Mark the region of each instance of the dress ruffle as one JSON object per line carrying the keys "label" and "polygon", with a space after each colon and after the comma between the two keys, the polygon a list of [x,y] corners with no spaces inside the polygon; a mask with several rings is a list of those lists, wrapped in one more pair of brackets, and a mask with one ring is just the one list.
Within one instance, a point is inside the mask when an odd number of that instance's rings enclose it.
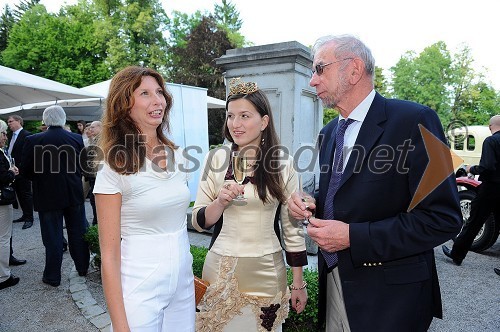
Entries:
{"label": "dress ruffle", "polygon": [[[247,306],[250,306],[255,317],[256,325],[254,330],[260,332],[275,331],[285,320],[288,316],[290,295],[288,289],[284,295],[281,291],[273,298],[267,298],[248,295],[239,291],[238,282],[235,276],[234,276],[238,258],[225,256],[220,259],[219,273],[217,280],[209,286],[198,307],[200,311],[196,315],[196,331],[201,332],[209,332],[222,331],[229,321],[238,315],[242,315],[241,309]],[[275,304],[279,304],[279,308],[275,311],[276,316],[271,331],[262,326],[263,320],[261,316],[264,310]]]}

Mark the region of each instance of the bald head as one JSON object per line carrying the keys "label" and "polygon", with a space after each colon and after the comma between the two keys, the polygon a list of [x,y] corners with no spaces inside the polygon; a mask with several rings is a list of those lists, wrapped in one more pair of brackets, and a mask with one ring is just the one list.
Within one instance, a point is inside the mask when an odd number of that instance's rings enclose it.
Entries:
{"label": "bald head", "polygon": [[101,121],[93,121],[90,126],[90,129],[92,133],[92,137],[93,135],[94,137],[100,134],[102,128],[102,124]]}
{"label": "bald head", "polygon": [[495,115],[490,119],[489,126],[491,133],[493,134],[498,131],[500,130],[500,115]]}

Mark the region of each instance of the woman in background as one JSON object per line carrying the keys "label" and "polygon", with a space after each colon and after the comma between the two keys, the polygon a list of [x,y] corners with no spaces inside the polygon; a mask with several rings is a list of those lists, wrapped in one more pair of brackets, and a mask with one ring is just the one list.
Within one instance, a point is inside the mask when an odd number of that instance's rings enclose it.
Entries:
{"label": "woman in background", "polygon": [[[6,205],[0,205],[0,289],[2,289],[16,285],[20,281],[19,277],[12,275],[9,267],[10,249],[10,240],[12,235],[13,213],[13,208],[11,203]],[[7,142],[7,125],[4,120],[0,120],[0,186],[6,186],[12,183],[19,172],[16,166],[12,166],[4,150]]]}
{"label": "woman in background", "polygon": [[101,271],[104,293],[111,318],[113,331],[194,331],[195,315],[195,305],[192,262],[186,224],[186,213],[190,200],[186,174],[181,172],[184,159],[179,148],[165,136],[164,130],[169,130],[169,116],[173,99],[166,89],[162,75],[151,69],[133,66],[119,71],[111,81],[99,144],[104,154],[104,164],[97,174],[94,192],[96,199],[102,267]]}
{"label": "woman in background", "polygon": [[87,123],[83,120],[78,120],[76,124],[77,126],[77,133],[81,135],[85,134],[84,133],[84,131],[86,124]]}

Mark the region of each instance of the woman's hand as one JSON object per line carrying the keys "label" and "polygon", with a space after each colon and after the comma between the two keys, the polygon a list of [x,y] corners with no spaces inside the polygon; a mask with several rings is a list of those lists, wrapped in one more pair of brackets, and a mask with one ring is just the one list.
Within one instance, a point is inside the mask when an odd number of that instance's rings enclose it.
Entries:
{"label": "woman's hand", "polygon": [[238,195],[244,193],[244,186],[236,184],[230,183],[225,183],[219,192],[216,202],[220,205],[224,207],[224,208],[228,206],[231,201]]}
{"label": "woman's hand", "polygon": [[302,288],[304,289],[292,289],[291,292],[291,302],[293,310],[295,310],[297,314],[299,314],[303,311],[305,310],[305,305],[306,307],[308,297],[307,292],[307,288]]}

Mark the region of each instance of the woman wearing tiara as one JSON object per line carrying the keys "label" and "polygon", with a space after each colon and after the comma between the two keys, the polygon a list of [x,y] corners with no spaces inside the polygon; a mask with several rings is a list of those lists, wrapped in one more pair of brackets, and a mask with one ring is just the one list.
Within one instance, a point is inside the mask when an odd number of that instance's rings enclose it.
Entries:
{"label": "woman wearing tiara", "polygon": [[[227,114],[223,129],[225,137],[231,144],[212,150],[206,158],[192,215],[193,226],[200,232],[214,227],[213,236],[203,269],[203,277],[210,285],[198,308],[195,331],[281,331],[281,325],[288,316],[290,298],[292,308],[298,313],[303,311],[307,301],[306,284],[303,279],[303,266],[308,264],[302,224],[289,216],[286,205],[287,199],[297,187],[297,175],[293,167],[293,159],[281,151],[278,137],[274,128],[272,115],[268,99],[255,83],[233,79],[230,83],[230,89],[226,103]],[[233,151],[239,151],[247,160],[245,168],[246,178],[241,186],[234,181],[231,157]],[[288,289],[286,269],[282,251],[281,241],[285,249],[287,262],[293,273],[293,282]],[[244,201],[236,200],[237,195],[244,195]]]}

